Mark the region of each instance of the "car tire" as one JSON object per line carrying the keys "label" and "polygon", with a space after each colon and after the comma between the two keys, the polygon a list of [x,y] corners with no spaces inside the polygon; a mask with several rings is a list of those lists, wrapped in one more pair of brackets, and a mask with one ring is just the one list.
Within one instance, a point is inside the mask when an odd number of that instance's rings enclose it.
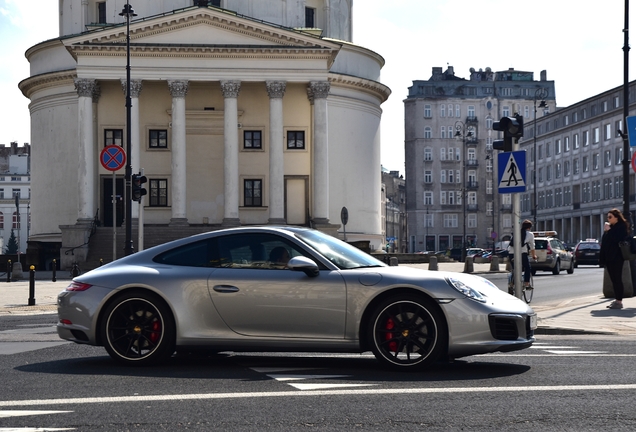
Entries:
{"label": "car tire", "polygon": [[558,275],[560,272],[561,271],[560,266],[560,260],[557,260],[554,267],[553,266],[552,272],[554,275]]}
{"label": "car tire", "polygon": [[436,305],[423,297],[412,295],[391,296],[382,301],[373,311],[368,322],[367,337],[374,355],[384,365],[397,370],[419,370],[437,361],[447,352],[448,338],[447,324],[443,315]]}
{"label": "car tire", "polygon": [[572,262],[571,261],[570,266],[567,270],[567,274],[573,274],[575,266],[574,268],[574,266]]}
{"label": "car tire", "polygon": [[160,297],[152,293],[136,291],[130,291],[121,294],[113,299],[104,310],[101,326],[102,341],[108,353],[113,359],[122,364],[143,366],[158,363],[168,358],[173,354],[175,347],[176,333],[174,321],[171,311]]}

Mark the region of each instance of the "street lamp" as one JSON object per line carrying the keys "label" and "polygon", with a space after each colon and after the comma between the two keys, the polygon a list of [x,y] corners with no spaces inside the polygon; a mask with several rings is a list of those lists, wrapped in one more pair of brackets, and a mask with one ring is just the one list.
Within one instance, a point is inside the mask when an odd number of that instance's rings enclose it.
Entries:
{"label": "street lamp", "polygon": [[533,136],[534,144],[533,167],[533,197],[534,199],[532,212],[533,214],[533,221],[535,229],[539,230],[537,223],[538,198],[537,185],[537,156],[538,158],[537,149],[537,126],[536,122],[537,118],[537,100],[541,100],[539,108],[547,108],[546,99],[548,95],[548,90],[545,88],[539,88],[535,91],[534,100],[534,115]]}
{"label": "street lamp", "polygon": [[461,261],[465,263],[466,253],[466,138],[472,136],[472,131],[468,131],[465,125],[462,121],[457,121],[455,124],[455,138],[461,138],[462,142],[463,163],[462,172],[462,189],[463,223],[463,229]]}
{"label": "street lamp", "polygon": [[127,256],[133,253],[132,233],[132,205],[133,200],[132,193],[132,184],[131,179],[132,175],[131,152],[132,154],[131,137],[131,110],[132,104],[131,100],[130,67],[130,21],[131,17],[137,16],[127,0],[122,11],[119,15],[126,18],[126,100],[125,104],[126,108],[126,159],[125,178],[127,195],[126,214],[126,236],[124,250]]}

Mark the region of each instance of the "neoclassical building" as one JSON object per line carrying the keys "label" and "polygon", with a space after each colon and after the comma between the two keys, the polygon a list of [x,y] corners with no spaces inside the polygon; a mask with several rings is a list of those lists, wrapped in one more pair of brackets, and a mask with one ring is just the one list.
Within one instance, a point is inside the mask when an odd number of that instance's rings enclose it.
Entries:
{"label": "neoclassical building", "polygon": [[60,0],[60,36],[33,46],[26,52],[32,74],[18,85],[30,102],[32,159],[31,174],[31,229],[28,248],[33,262],[42,263],[59,253],[63,264],[71,259],[62,252],[73,250],[73,260],[85,260],[89,250],[89,235],[95,217],[101,226],[121,225],[125,216],[124,169],[112,172],[104,168],[99,160],[104,146],[119,145],[126,149],[126,91],[131,88],[131,162],[133,173],[143,170],[148,194],[139,205],[133,204],[133,222],[149,226],[161,226],[177,235],[188,227],[201,227],[202,231],[227,226],[276,223],[312,226],[336,234],[344,232],[339,220],[342,207],[348,208],[349,217],[346,231],[348,240],[367,240],[374,249],[382,244],[380,145],[381,106],[391,92],[380,80],[383,57],[351,42],[352,0],[131,0],[136,16],[130,20],[130,87],[126,78],[126,19],[120,15],[126,1]]}

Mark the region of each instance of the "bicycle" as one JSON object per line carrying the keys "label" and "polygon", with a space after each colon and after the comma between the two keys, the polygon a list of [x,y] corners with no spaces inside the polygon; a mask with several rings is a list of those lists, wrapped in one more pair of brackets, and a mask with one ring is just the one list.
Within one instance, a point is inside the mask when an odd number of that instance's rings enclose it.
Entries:
{"label": "bicycle", "polygon": [[[534,286],[532,272],[530,272],[530,279],[528,287],[522,281],[522,296],[525,302],[529,305],[532,300],[534,291]],[[515,296],[514,268],[512,269],[508,276],[508,293]]]}

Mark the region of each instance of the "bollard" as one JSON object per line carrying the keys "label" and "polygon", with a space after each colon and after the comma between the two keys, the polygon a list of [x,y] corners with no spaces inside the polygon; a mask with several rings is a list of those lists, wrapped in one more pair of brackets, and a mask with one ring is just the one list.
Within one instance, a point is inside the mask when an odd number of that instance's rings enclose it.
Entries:
{"label": "bollard", "polygon": [[490,267],[490,271],[493,272],[498,272],[499,270],[499,258],[497,255],[493,255],[491,260]]}
{"label": "bollard", "polygon": [[32,306],[36,304],[35,297],[35,266],[31,264],[30,268],[29,283],[29,293],[28,306]]}
{"label": "bollard", "polygon": [[52,266],[52,282],[56,282],[56,277],[57,263],[56,259],[53,259]]}
{"label": "bollard", "polygon": [[398,266],[398,258],[396,257],[390,257],[389,265],[392,266]]}
{"label": "bollard", "polygon": [[438,257],[434,255],[431,255],[429,258],[429,266],[428,270],[435,271],[439,270],[438,269]]}
{"label": "bollard", "polygon": [[7,262],[7,282],[8,284],[11,280],[12,262],[13,261],[9,260]]}
{"label": "bollard", "polygon": [[471,256],[467,256],[465,260],[464,267],[464,273],[472,273],[474,272],[473,257]]}

